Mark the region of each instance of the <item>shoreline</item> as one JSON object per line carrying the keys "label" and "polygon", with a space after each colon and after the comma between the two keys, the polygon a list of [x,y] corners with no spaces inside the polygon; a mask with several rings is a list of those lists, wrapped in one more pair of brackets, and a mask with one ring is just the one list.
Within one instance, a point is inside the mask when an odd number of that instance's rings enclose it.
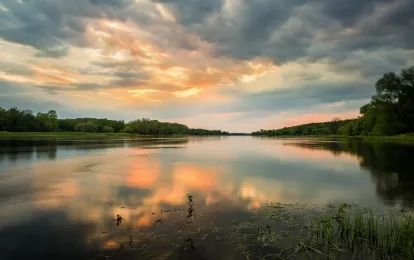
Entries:
{"label": "shoreline", "polygon": [[287,138],[303,139],[307,138],[312,139],[319,139],[340,140],[352,140],[373,141],[405,141],[414,142],[414,134],[412,133],[408,133],[410,134],[405,134],[393,136],[354,136],[332,135],[315,135],[293,136],[283,136],[255,135],[252,136],[256,137],[272,138],[289,139]]}
{"label": "shoreline", "polygon": [[70,132],[0,132],[0,139],[13,138],[19,139],[38,138],[44,139],[47,138],[56,138],[58,139],[63,138],[67,138],[74,139],[72,138],[89,139],[131,139],[135,140],[140,139],[144,140],[149,139],[160,139],[181,138],[185,138],[191,135],[180,134],[166,135],[143,135],[139,134],[119,133],[92,133]]}

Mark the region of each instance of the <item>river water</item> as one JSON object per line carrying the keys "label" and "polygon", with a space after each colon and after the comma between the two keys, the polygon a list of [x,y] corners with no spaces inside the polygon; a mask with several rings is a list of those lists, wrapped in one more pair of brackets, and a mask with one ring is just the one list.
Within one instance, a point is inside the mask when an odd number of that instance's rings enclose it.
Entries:
{"label": "river water", "polygon": [[[349,203],[380,208],[387,207],[410,210],[414,207],[414,145],[379,142],[345,142],[310,139],[275,139],[244,136],[240,137],[212,137],[200,138],[92,141],[88,140],[0,140],[0,259],[126,259],[166,259],[175,257],[179,259],[229,259],[234,256],[226,243],[217,235],[203,235],[198,242],[201,254],[188,256],[180,250],[187,227],[189,193],[191,194],[199,219],[197,228],[213,230],[215,226],[223,225],[252,212],[261,205],[271,203],[318,205]],[[114,249],[123,250],[121,255],[114,255]],[[117,215],[123,217],[119,224],[115,219]]]}

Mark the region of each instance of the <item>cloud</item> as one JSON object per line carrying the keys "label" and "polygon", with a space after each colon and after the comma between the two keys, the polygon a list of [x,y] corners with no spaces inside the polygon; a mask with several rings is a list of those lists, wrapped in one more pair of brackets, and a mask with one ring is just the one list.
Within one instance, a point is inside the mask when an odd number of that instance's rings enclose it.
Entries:
{"label": "cloud", "polygon": [[[2,98],[10,97],[6,104],[22,104],[22,97],[30,93],[37,100],[54,102],[55,106],[61,106],[62,113],[80,115],[89,111],[94,115],[114,115],[129,119],[137,115],[194,122],[197,126],[211,123],[213,128],[249,127],[247,122],[264,125],[275,125],[270,120],[290,121],[282,115],[312,120],[309,114],[323,116],[322,109],[331,109],[343,115],[350,115],[373,94],[375,81],[383,73],[399,70],[414,64],[414,37],[411,32],[414,25],[412,0],[387,1],[383,0],[356,1],[320,0],[265,0],[251,1],[221,0],[201,1],[179,0],[76,0],[70,1],[28,0],[24,1],[4,0],[0,7],[0,77]],[[40,107],[34,100],[33,107]]]}
{"label": "cloud", "polygon": [[42,56],[51,57],[49,56],[57,57],[62,56],[67,52],[66,48],[66,44],[85,45],[84,33],[87,27],[86,19],[111,18],[117,17],[122,9],[128,6],[132,1],[123,0],[119,1],[107,0],[98,1],[94,0],[90,0],[84,1],[80,0],[66,1],[29,0],[25,1],[4,0],[2,4],[8,11],[0,13],[0,22],[3,26],[0,30],[0,37],[5,40],[31,46],[39,50]]}
{"label": "cloud", "polygon": [[[325,58],[335,57],[344,59],[355,51],[377,51],[396,48],[413,49],[414,38],[410,32],[414,22],[411,14],[414,8],[410,0],[387,1],[381,0],[343,2],[339,1],[324,0],[302,1],[260,0],[262,1],[226,1],[222,8],[204,19],[203,23],[190,23],[191,19],[180,20],[186,27],[200,35],[203,40],[217,44],[219,50],[217,55],[223,55],[245,59],[261,56],[272,58],[275,62],[280,63],[304,58],[313,61]],[[179,10],[183,16],[187,9],[176,4],[175,8]]]}
{"label": "cloud", "polygon": [[305,85],[295,88],[284,88],[256,93],[245,93],[234,90],[230,90],[227,94],[240,97],[236,101],[230,104],[225,111],[240,112],[259,111],[275,113],[288,110],[294,111],[317,105],[329,104],[344,101],[364,100],[374,94],[374,90],[372,86],[366,83],[356,82],[343,83],[341,84],[331,82],[327,83],[324,83]]}
{"label": "cloud", "polygon": [[202,23],[208,16],[213,14],[216,12],[221,10],[225,2],[224,0],[217,0],[203,1],[197,2],[190,0],[153,0],[153,2],[166,4],[166,7],[170,9],[180,22],[186,24]]}
{"label": "cloud", "polygon": [[8,108],[17,107],[21,109],[29,109],[35,112],[41,112],[48,111],[54,109],[59,111],[63,111],[68,109],[68,108],[52,100],[46,99],[42,97],[41,93],[35,92],[29,88],[22,87],[17,84],[4,81],[0,80],[0,103],[2,108]]}

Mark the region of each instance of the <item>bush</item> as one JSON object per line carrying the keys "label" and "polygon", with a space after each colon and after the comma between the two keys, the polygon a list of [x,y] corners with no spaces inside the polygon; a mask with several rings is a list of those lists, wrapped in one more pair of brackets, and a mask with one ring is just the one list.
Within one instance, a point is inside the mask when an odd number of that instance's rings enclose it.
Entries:
{"label": "bush", "polygon": [[130,127],[128,126],[126,127],[119,132],[123,133],[133,133],[133,129]]}
{"label": "bush", "polygon": [[102,128],[102,132],[105,133],[113,133],[114,132],[114,128],[110,126],[105,126]]}
{"label": "bush", "polygon": [[97,132],[98,127],[97,126],[97,125],[91,122],[86,122],[88,123],[80,123],[75,126],[75,131],[78,132],[82,132],[93,133]]}

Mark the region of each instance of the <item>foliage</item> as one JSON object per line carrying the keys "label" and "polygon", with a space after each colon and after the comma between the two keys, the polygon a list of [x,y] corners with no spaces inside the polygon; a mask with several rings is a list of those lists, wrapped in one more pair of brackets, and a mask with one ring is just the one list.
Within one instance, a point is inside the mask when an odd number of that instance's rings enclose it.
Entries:
{"label": "foliage", "polygon": [[229,133],[219,130],[192,129],[185,125],[176,123],[162,122],[145,118],[139,119],[126,123],[122,120],[111,120],[104,118],[89,118],[59,119],[55,110],[44,113],[39,112],[35,117],[31,110],[21,110],[17,108],[4,109],[0,106],[0,131],[17,132],[74,132],[97,133],[124,133],[146,135],[229,135]]}
{"label": "foliage", "polygon": [[0,131],[21,132],[30,132],[53,131],[57,128],[57,118],[56,111],[52,110],[46,113],[40,113],[36,116],[34,116],[31,110],[21,110],[14,107],[9,109],[5,109],[0,107]]}
{"label": "foliage", "polygon": [[47,113],[38,113],[36,117],[37,121],[40,123],[43,132],[52,132],[57,130],[58,128],[58,123],[56,111],[52,110]]}
{"label": "foliage", "polygon": [[97,132],[98,128],[99,127],[95,124],[91,122],[86,122],[88,123],[80,123],[75,126],[75,131],[78,132],[82,132],[93,133]]}
{"label": "foliage", "polygon": [[228,135],[228,133],[220,130],[193,129],[189,128],[185,125],[176,123],[162,122],[157,120],[153,120],[146,118],[142,118],[144,119],[139,119],[129,122],[122,131],[126,133],[133,133],[147,135],[166,135],[179,134],[186,135],[184,134],[195,135]]}
{"label": "foliage", "polygon": [[234,222],[229,228],[230,236],[238,253],[245,255],[247,259],[413,259],[414,255],[413,241],[414,235],[414,218],[410,215],[395,211],[384,212],[360,208],[354,205],[346,204],[338,205],[332,204],[310,208],[304,205],[294,205],[275,203],[264,205],[255,210],[255,214],[247,220]]}
{"label": "foliage", "polygon": [[102,132],[105,133],[114,133],[114,131],[113,127],[109,126],[105,126],[102,128]]}
{"label": "foliage", "polygon": [[301,125],[290,127],[286,127],[281,129],[275,130],[265,130],[261,129],[260,131],[254,132],[253,131],[252,135],[278,136],[295,136],[318,135],[324,135],[337,134],[344,130],[346,124],[356,121],[352,119],[346,120],[340,120],[339,118],[335,118],[330,122],[312,123]]}
{"label": "foliage", "polygon": [[351,136],[354,135],[368,135],[375,136],[404,134],[405,133],[414,132],[414,66],[406,69],[402,69],[399,75],[392,72],[384,74],[375,84],[376,92],[369,103],[360,108],[361,117],[353,120],[346,120],[342,121],[335,117],[331,122],[315,123],[273,130],[262,130],[251,133],[254,135],[280,136],[287,135],[293,136],[302,135],[316,135],[339,134]]}
{"label": "foliage", "polygon": [[121,131],[125,126],[125,122],[122,120],[111,120],[104,118],[77,118],[75,119],[59,119],[59,130],[65,132],[71,132],[75,131],[75,126],[80,123],[86,123],[90,122],[95,124],[97,127],[97,132],[106,132],[102,129],[106,126],[112,127],[114,132],[117,133]]}

